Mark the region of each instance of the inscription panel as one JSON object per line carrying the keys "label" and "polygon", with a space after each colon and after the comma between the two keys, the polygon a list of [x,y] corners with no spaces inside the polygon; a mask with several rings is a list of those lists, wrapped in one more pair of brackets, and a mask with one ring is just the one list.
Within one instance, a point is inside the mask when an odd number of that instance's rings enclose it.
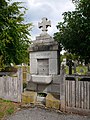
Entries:
{"label": "inscription panel", "polygon": [[37,74],[40,75],[48,75],[49,73],[49,60],[47,59],[37,59]]}

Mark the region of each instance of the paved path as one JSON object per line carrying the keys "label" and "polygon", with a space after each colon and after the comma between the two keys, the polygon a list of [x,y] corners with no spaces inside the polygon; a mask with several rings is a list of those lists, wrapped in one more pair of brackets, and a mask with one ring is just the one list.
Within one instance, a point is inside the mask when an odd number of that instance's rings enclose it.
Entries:
{"label": "paved path", "polygon": [[81,116],[73,114],[68,114],[60,113],[54,112],[56,111],[48,110],[44,109],[35,107],[35,108],[24,109],[20,111],[19,111],[13,115],[7,118],[6,120],[90,120],[90,116]]}

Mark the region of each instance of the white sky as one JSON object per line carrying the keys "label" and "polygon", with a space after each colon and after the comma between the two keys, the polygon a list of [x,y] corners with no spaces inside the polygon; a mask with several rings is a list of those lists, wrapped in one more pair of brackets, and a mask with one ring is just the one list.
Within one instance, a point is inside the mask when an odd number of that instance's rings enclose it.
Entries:
{"label": "white sky", "polygon": [[62,21],[62,16],[63,12],[70,11],[74,10],[74,3],[73,5],[72,0],[12,0],[14,1],[18,1],[25,2],[24,4],[27,9],[28,9],[25,16],[25,20],[28,22],[32,22],[34,26],[31,33],[32,39],[36,39],[34,38],[39,35],[41,33],[41,29],[40,31],[38,27],[38,22],[41,22],[41,20],[43,17],[47,17],[50,21],[51,19],[51,27],[48,28],[48,32],[52,37],[53,35],[53,33],[57,32],[57,30],[56,26],[58,23],[58,22]]}

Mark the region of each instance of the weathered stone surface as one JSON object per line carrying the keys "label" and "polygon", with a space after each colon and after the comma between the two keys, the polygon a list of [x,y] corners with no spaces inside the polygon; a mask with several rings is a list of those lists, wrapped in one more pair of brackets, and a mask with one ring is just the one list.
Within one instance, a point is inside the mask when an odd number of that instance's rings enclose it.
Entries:
{"label": "weathered stone surface", "polygon": [[37,59],[32,59],[31,57],[30,62],[30,73],[33,74],[37,74]]}
{"label": "weathered stone surface", "polygon": [[29,90],[33,91],[37,91],[37,84],[34,83],[30,81],[29,80],[26,90],[28,90],[31,91]]}
{"label": "weathered stone surface", "polygon": [[57,51],[40,51],[42,52],[39,51],[37,52],[31,52],[30,54],[30,58],[33,59],[48,59],[46,58],[53,59],[57,59],[58,58],[57,53]]}
{"label": "weathered stone surface", "polygon": [[57,109],[60,109],[60,100],[58,99],[53,95],[49,93],[46,97],[46,107]]}
{"label": "weathered stone surface", "polygon": [[28,91],[24,91],[26,92],[22,93],[22,102],[26,104],[29,103],[31,103],[36,104],[37,98],[37,93],[36,92]]}
{"label": "weathered stone surface", "polygon": [[46,29],[50,26],[51,28],[51,21],[50,20],[48,21],[49,20],[45,17],[43,17],[42,20],[41,24],[39,21],[38,26],[40,28],[42,28],[42,33],[41,34],[42,36],[47,34],[48,29]]}
{"label": "weathered stone surface", "polygon": [[38,84],[47,84],[51,83],[52,79],[52,76],[40,75],[32,75],[32,77],[31,81]]}
{"label": "weathered stone surface", "polygon": [[60,93],[60,84],[52,84],[51,87],[51,93],[61,94]]}
{"label": "weathered stone surface", "polygon": [[30,92],[30,90],[39,92],[50,93],[54,93],[58,95],[60,94],[60,84],[52,84],[54,83],[50,84],[45,84],[35,83],[30,81],[27,86],[26,90],[29,90]]}
{"label": "weathered stone surface", "polygon": [[57,75],[58,73],[58,68],[57,59],[50,59],[49,62],[49,74],[53,75]]}
{"label": "weathered stone surface", "polygon": [[36,37],[36,40],[32,41],[32,45],[31,43],[29,50],[30,52],[34,51],[32,52],[39,51],[48,51],[55,50],[59,50],[59,45],[57,41],[53,41],[55,40],[47,33],[44,34]]}
{"label": "weathered stone surface", "polygon": [[42,36],[41,35],[37,36],[36,37],[36,41],[33,41],[33,43],[39,43],[37,42],[42,43],[43,43],[44,40],[45,44],[47,42],[52,42],[53,41],[54,43],[54,40],[48,33]]}
{"label": "weathered stone surface", "polygon": [[37,74],[40,75],[49,75],[49,60],[47,59],[37,59]]}
{"label": "weathered stone surface", "polygon": [[[30,55],[30,68],[31,74],[38,74],[38,70],[42,69],[42,72],[40,73],[45,74],[45,73],[44,69],[45,70],[47,68],[49,73],[46,73],[46,74],[53,75],[53,74],[56,75],[60,73],[60,69],[59,68],[60,64],[58,62],[58,57],[59,59],[58,55],[58,51],[45,51],[41,52],[31,52]],[[48,61],[48,64],[45,64],[45,61]],[[41,62],[39,62],[40,60]],[[41,65],[42,62],[42,66]],[[39,65],[41,66],[38,66]]]}
{"label": "weathered stone surface", "polygon": [[47,93],[51,92],[51,85],[40,84],[37,86],[37,90],[38,92]]}
{"label": "weathered stone surface", "polygon": [[60,84],[61,76],[62,75],[53,75],[52,78],[53,78],[53,82],[51,83],[55,84],[59,84],[58,85]]}
{"label": "weathered stone surface", "polygon": [[[58,76],[60,73],[60,47],[57,41],[54,40],[47,32],[47,27],[49,26],[46,26],[47,19],[45,17],[39,25],[40,29],[42,27],[43,31],[44,29],[43,33],[36,37],[36,41],[35,39],[30,46],[29,50],[30,54],[30,73],[31,75],[30,82],[27,88],[29,89],[27,90],[31,90],[39,92],[50,93],[55,93],[56,95],[60,94],[60,76]],[[57,104],[59,103],[55,103],[57,101],[53,101],[55,100],[53,96],[53,100],[52,104],[53,107],[53,103],[55,104],[53,108],[59,105]]]}
{"label": "weathered stone surface", "polygon": [[54,42],[53,44],[49,42],[43,43],[41,39],[41,42],[37,40],[37,42],[35,41],[34,43],[36,42],[36,44],[35,44],[31,44],[31,45],[29,49],[30,52],[41,51],[47,51],[58,50],[59,48],[59,47],[58,43]]}
{"label": "weathered stone surface", "polygon": [[[56,95],[60,94],[61,89],[60,91],[61,88],[62,90],[61,76],[60,75],[56,76],[58,75],[48,76],[45,77],[45,74],[44,76],[42,75],[31,75],[32,77],[30,78],[33,78],[29,81],[26,89],[29,90],[37,91],[38,92],[53,93],[58,94]],[[51,82],[47,80],[49,79],[46,78],[48,78],[51,77],[50,80],[51,78]]]}

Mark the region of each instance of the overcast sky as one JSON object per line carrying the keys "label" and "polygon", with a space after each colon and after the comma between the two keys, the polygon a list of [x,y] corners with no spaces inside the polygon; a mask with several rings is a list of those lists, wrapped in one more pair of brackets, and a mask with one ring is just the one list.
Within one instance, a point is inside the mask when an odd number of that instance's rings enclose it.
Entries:
{"label": "overcast sky", "polygon": [[50,21],[51,19],[51,27],[48,28],[48,32],[52,37],[53,35],[53,33],[57,32],[57,30],[56,26],[58,23],[58,22],[62,21],[62,13],[68,11],[72,11],[74,10],[74,6],[72,2],[72,0],[12,0],[15,1],[20,1],[25,2],[24,4],[27,9],[28,9],[25,16],[25,20],[28,22],[32,22],[34,26],[31,33],[32,37],[32,39],[36,39],[34,38],[39,35],[41,33],[41,29],[40,31],[38,27],[38,22],[41,22],[41,20],[43,17],[47,17]]}

